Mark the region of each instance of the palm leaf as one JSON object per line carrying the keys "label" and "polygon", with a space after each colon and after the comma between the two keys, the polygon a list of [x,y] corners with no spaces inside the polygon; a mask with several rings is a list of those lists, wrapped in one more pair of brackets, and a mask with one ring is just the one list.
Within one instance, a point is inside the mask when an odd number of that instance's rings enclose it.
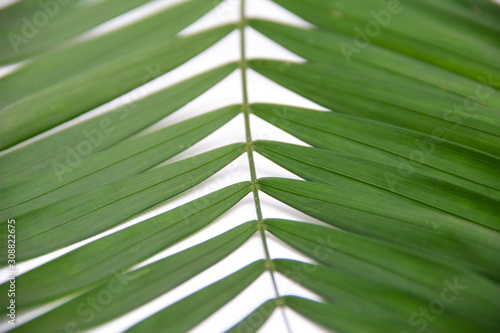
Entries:
{"label": "palm leaf", "polygon": [[[0,9],[0,65],[16,65],[0,78],[1,241],[3,273],[16,275],[14,297],[10,278],[3,278],[0,293],[15,300],[16,321],[2,300],[2,331],[54,332],[96,329],[137,332],[184,332],[201,327],[220,314],[226,314],[215,330],[234,332],[277,331],[270,324],[280,322],[278,331],[304,331],[295,324],[300,317],[309,330],[343,332],[497,332],[500,328],[500,125],[500,7],[488,0],[396,1],[272,0],[290,16],[308,24],[292,25],[279,18],[249,18],[246,7],[259,5],[239,0],[239,19],[229,23],[218,23],[191,33],[186,28],[226,9],[236,12],[235,2],[195,0],[152,2],[146,0],[54,1],[20,1]],[[172,74],[231,36],[239,35],[239,60],[216,66],[204,61],[204,68],[179,81],[130,100],[127,96],[162,76]],[[198,115],[189,115],[186,108],[234,73],[241,72],[241,100],[216,108],[204,107]],[[308,101],[310,107],[253,101],[252,71]],[[249,28],[304,60],[247,58]],[[175,299],[171,296],[205,274],[218,269],[246,246],[263,255],[226,268],[223,276]],[[232,180],[207,193],[192,195],[242,156],[250,173],[240,182]],[[233,316],[227,310],[265,275],[274,295],[251,295],[249,311]],[[278,129],[296,141],[255,140],[256,121]],[[228,126],[239,126],[244,139],[233,143],[219,136],[219,144],[200,145]],[[126,14],[158,6],[155,11],[109,29],[104,26]],[[287,216],[268,216],[263,207],[274,199],[289,208]],[[281,169],[279,177],[261,177],[262,157]],[[226,218],[234,222],[205,239],[204,232]],[[238,214],[235,209],[250,206],[255,213]],[[288,251],[284,257],[276,255],[276,245]],[[15,231],[15,254],[8,236]],[[283,282],[293,283],[294,289],[285,288]]]}

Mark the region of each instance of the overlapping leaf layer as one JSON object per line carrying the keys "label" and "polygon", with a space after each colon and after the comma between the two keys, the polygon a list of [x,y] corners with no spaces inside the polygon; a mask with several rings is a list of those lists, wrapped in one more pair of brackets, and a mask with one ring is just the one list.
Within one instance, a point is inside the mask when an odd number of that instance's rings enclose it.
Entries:
{"label": "overlapping leaf layer", "polygon": [[[220,309],[267,271],[273,277],[280,274],[318,295],[320,302],[278,292],[228,332],[256,332],[276,309],[285,307],[334,332],[499,332],[500,322],[500,7],[487,0],[350,0],[272,0],[314,26],[306,29],[268,20],[247,18],[242,0],[241,20],[187,36],[178,34],[223,1],[187,0],[103,35],[80,38],[84,32],[150,1],[143,0],[72,1],[43,2],[48,23],[31,37],[25,35],[26,19],[39,15],[42,1],[22,1],[0,10],[0,64],[11,64],[25,59],[19,68],[0,79],[0,146],[1,194],[0,215],[2,266],[8,268],[7,219],[16,218],[16,261],[28,260],[83,241],[122,224],[193,188],[245,154],[251,171],[247,182],[237,183],[83,245],[16,278],[16,311],[20,313],[65,297],[68,301],[16,328],[13,332],[59,332],[71,329],[89,329],[120,317],[172,290],[227,257],[255,235],[260,235],[266,256],[175,303],[129,328],[131,332],[187,332]],[[207,70],[136,101],[62,128],[58,127],[176,68],[236,30],[241,30],[241,61]],[[242,73],[242,104],[223,107],[146,134],[141,132],[189,103],[239,69]],[[258,219],[240,217],[239,226],[209,240],[155,262],[140,266],[145,260],[204,229],[249,195],[253,196]],[[329,111],[306,109],[291,105],[249,103],[246,72],[252,70]],[[246,142],[226,145],[177,162],[162,165],[240,115],[245,121]],[[245,30],[249,27],[306,60],[301,63],[245,57]],[[264,193],[320,221],[322,225],[261,215],[259,193]],[[250,114],[260,118],[308,144],[304,147],[278,141],[252,141]],[[303,180],[257,177],[254,154],[260,154]],[[268,234],[310,258],[310,263],[273,257],[267,245]],[[125,293],[117,293],[102,311],[85,313],[82,304],[113,288],[127,288]],[[0,284],[0,295],[8,295],[9,283]],[[144,75],[145,67],[159,69],[154,75]],[[50,135],[36,136],[56,127]]]}

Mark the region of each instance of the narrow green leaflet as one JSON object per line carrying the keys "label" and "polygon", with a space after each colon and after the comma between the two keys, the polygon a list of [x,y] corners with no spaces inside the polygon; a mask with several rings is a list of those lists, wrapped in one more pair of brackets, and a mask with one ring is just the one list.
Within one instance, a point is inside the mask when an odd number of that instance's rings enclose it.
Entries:
{"label": "narrow green leaflet", "polygon": [[161,331],[168,327],[168,331],[173,333],[180,332],[185,332],[194,327],[236,296],[260,276],[266,270],[264,262],[261,260],[253,263],[225,278],[193,294],[155,314],[129,329],[125,332],[156,332]]}
{"label": "narrow green leaflet", "polygon": [[[418,313],[418,309],[427,307],[428,303],[421,299],[369,279],[322,266],[314,265],[288,260],[275,260],[274,263],[277,270],[294,281],[309,289],[322,297],[329,303],[341,306],[353,312],[359,312],[360,317],[370,317],[377,318],[382,321],[392,322],[394,326],[398,326],[401,330],[406,329],[410,331],[414,329],[414,313]],[[470,322],[444,311],[426,328],[430,332],[477,332],[479,328]],[[457,297],[449,289],[443,294],[447,300],[453,300]]]}
{"label": "narrow green leaflet", "polygon": [[[284,259],[273,260],[273,262],[277,271],[319,295],[326,301],[330,303],[340,305],[350,309],[356,308],[361,312],[376,316],[383,320],[389,320],[397,322],[401,325],[406,321],[406,316],[401,315],[402,311],[420,304],[418,299],[409,295],[401,293],[396,289],[391,289],[386,286],[352,274],[328,268],[328,267]],[[393,305],[394,300],[398,300],[398,308]]]}
{"label": "narrow green leaflet", "polygon": [[[249,237],[257,231],[256,222],[244,224],[208,241],[144,267],[121,275],[117,274],[89,291],[82,294],[50,312],[12,331],[17,332],[25,332],[42,331],[51,332],[64,330],[67,322],[75,322],[78,329],[87,329],[118,317],[160,296],[218,262],[241,246]],[[164,242],[163,247],[170,243],[166,237],[155,236],[157,243],[161,238]],[[96,300],[99,311],[92,305],[91,300]],[[194,219],[184,220],[182,224],[188,224]],[[152,244],[148,240],[147,247],[151,248]],[[172,236],[167,233],[163,236]],[[127,254],[131,254],[130,249]]]}
{"label": "narrow green leaflet", "polygon": [[325,183],[336,187],[337,181],[345,181],[344,177],[391,191],[401,195],[429,205],[436,208],[467,219],[500,230],[500,197],[496,199],[485,196],[483,194],[471,191],[467,188],[456,186],[440,179],[415,172],[404,178],[397,179],[398,169],[387,165],[345,154],[322,149],[294,145],[270,141],[256,141],[256,151],[292,172],[307,180]]}
{"label": "narrow green leaflet", "polygon": [[364,333],[373,331],[374,327],[384,332],[388,332],[401,333],[401,326],[394,322],[381,320],[376,317],[371,317],[356,311],[348,310],[340,306],[321,303],[302,298],[291,296],[284,297],[285,304],[293,310],[305,317],[327,328],[334,330],[335,332]]}
{"label": "narrow green leaflet", "polygon": [[78,160],[79,156],[77,151],[67,156],[62,162],[52,161],[52,168],[40,173],[33,179],[28,179],[21,183],[10,186],[0,192],[8,194],[8,198],[1,207],[5,209],[1,215],[19,215],[54,202],[60,198],[94,189],[96,183],[103,185],[144,171],[183,151],[215,131],[240,112],[241,108],[237,106],[231,106],[196,117],[127,142],[122,143],[92,156],[85,160]]}
{"label": "narrow green leaflet", "polygon": [[463,187],[471,189],[495,199],[499,199],[500,174],[498,167],[500,160],[496,147],[490,145],[491,149],[497,153],[493,156],[447,141],[443,131],[433,136],[429,136],[358,117],[331,112],[322,112],[280,105],[256,104],[251,107],[253,113],[308,143],[315,146],[353,155],[395,167],[401,169],[390,178],[404,179],[414,172],[419,172],[443,179]]}
{"label": "narrow green leaflet", "polygon": [[[234,160],[244,152],[245,148],[243,144],[235,144],[224,147],[120,181],[96,188],[82,195],[78,193],[68,198],[16,217],[20,227],[16,234],[16,243],[19,250],[17,259],[22,260],[38,256],[85,239],[104,231],[154,206],[191,188],[211,176]],[[1,249],[6,250],[7,245],[3,239]],[[5,228],[6,220],[1,225]]]}
{"label": "narrow green leaflet", "polygon": [[146,3],[151,0],[110,0],[93,3],[71,1],[25,1],[15,4],[0,11],[0,21],[7,20],[6,24],[2,24],[0,32],[0,47],[2,51],[0,58],[0,63],[17,61],[27,56],[34,55],[58,44],[126,12]]}
{"label": "narrow green leaflet", "polygon": [[446,91],[450,91],[463,97],[461,108],[470,111],[474,105],[471,101],[476,100],[485,105],[500,109],[500,92],[494,88],[500,89],[500,82],[492,82],[490,76],[477,78],[473,80],[396,52],[391,50],[385,49],[371,43],[360,53],[355,53],[347,58],[340,47],[344,43],[352,42],[352,38],[335,32],[316,29],[302,29],[270,21],[258,20],[251,20],[250,25],[255,29],[296,54],[309,61],[344,67],[389,78],[402,80],[406,77],[414,80],[412,84],[424,89],[424,84],[419,84],[418,81],[427,83]]}
{"label": "narrow green leaflet", "polygon": [[468,321],[486,331],[493,331],[500,323],[498,316],[500,306],[496,300],[500,295],[500,289],[497,284],[477,274],[429,258],[402,248],[361,236],[330,228],[303,223],[281,220],[265,220],[266,229],[281,240],[314,259],[333,269],[362,277],[415,296],[424,299],[427,304],[440,296],[445,288],[453,289],[458,295],[454,302],[446,303],[446,311],[462,317]]}
{"label": "narrow green leaflet", "polygon": [[85,154],[82,159],[106,148],[138,132],[182,107],[212,87],[236,69],[236,64],[227,64],[179,83],[148,96],[143,99],[81,122],[52,135],[42,138],[27,145],[8,152],[0,157],[0,168],[2,180],[0,187],[27,179],[39,175],[41,169],[53,168],[53,161],[64,164],[69,152],[73,150],[81,150],[90,143],[92,147],[91,151],[83,150]]}
{"label": "narrow green leaflet", "polygon": [[[28,15],[32,15],[39,11],[40,7],[39,3],[34,0],[27,0],[13,3],[9,6],[0,9],[0,14],[2,19],[0,22],[0,26],[1,28],[18,25],[20,21],[23,16]],[[65,4],[72,4],[79,0],[67,0]],[[67,9],[71,7],[63,7],[62,10]]]}
{"label": "narrow green leaflet", "polygon": [[127,92],[144,84],[144,76],[148,75],[147,68],[160,68],[160,74],[170,71],[209,47],[224,37],[235,28],[232,24],[210,30],[188,37],[173,37],[172,41],[159,44],[154,44],[147,47],[122,56],[112,61],[48,87],[44,87],[36,93],[27,97],[0,111],[0,121],[3,125],[0,134],[2,141],[0,148],[4,149],[60,124],[97,107]]}
{"label": "narrow green leaflet", "polygon": [[[480,76],[492,76],[497,83],[500,78],[500,67],[496,61],[500,56],[498,32],[483,28],[477,24],[470,22],[466,22],[453,15],[439,15],[433,18],[434,8],[423,9],[419,3],[414,1],[400,1],[396,3],[389,0],[364,0],[345,2],[339,2],[335,0],[272,0],[308,21],[325,29],[344,33],[352,38],[352,42],[339,45],[346,54],[362,53],[367,44],[373,43],[433,64],[476,80]],[[498,26],[500,21],[497,15],[488,17],[482,20],[489,20],[492,25]],[[468,8],[469,13],[477,9],[478,1]],[[488,9],[499,13],[498,7],[490,4]],[[429,6],[430,0],[423,6]]]}
{"label": "narrow green leaflet", "polygon": [[230,329],[225,332],[227,333],[253,333],[257,332],[271,315],[276,308],[276,300],[269,300],[264,303],[255,310],[241,321]]}
{"label": "narrow green leaflet", "polygon": [[[6,93],[0,102],[0,108],[3,108],[42,89],[105,64],[113,62],[127,54],[140,54],[136,50],[151,50],[151,45],[160,43],[165,46],[172,42],[172,37],[200,17],[205,14],[217,4],[219,0],[209,3],[202,0],[191,0],[179,4],[139,21],[102,35],[57,49],[31,60],[9,75],[0,79],[0,89]],[[145,65],[144,72],[140,76],[145,82],[153,79],[162,74],[165,68],[158,67],[159,63],[150,67]]]}
{"label": "narrow green leaflet", "polygon": [[[188,236],[200,230],[224,213],[249,193],[249,183],[239,183],[215,192],[174,209],[97,240],[81,247],[18,277],[18,283],[23,285],[25,292],[19,294],[19,302],[21,307],[27,307],[52,300],[57,297],[64,296],[111,277],[116,273],[120,273]],[[54,275],[49,281],[43,277]],[[7,284],[3,284],[1,288],[7,288]],[[101,255],[104,251],[107,255],[105,257]],[[71,279],[78,276],[78,281]]]}
{"label": "narrow green leaflet", "polygon": [[445,0],[438,2],[430,0],[423,0],[422,3],[425,3],[430,9],[431,7],[445,14],[452,15],[462,23],[466,24],[470,22],[481,28],[500,33],[500,28],[496,23],[500,11],[497,5],[491,1],[487,0]]}
{"label": "narrow green leaflet", "polygon": [[451,141],[496,155],[500,145],[500,111],[480,104],[472,100],[467,111],[462,97],[449,93],[446,97],[441,89],[435,88],[436,94],[429,94],[427,90],[420,90],[417,85],[406,84],[378,76],[373,76],[362,71],[357,71],[339,66],[332,66],[321,64],[301,64],[267,60],[253,60],[251,66],[254,70],[285,87],[333,111],[351,114],[423,133],[432,136],[444,136]]}
{"label": "narrow green leaflet", "polygon": [[296,209],[341,229],[376,238],[407,248],[415,249],[437,259],[450,261],[451,264],[463,266],[477,270],[500,282],[500,278],[497,267],[500,263],[498,256],[500,239],[499,232],[484,227],[400,196],[344,178],[339,178],[333,186],[286,179],[266,178],[259,180],[259,188],[264,192]]}
{"label": "narrow green leaflet", "polygon": [[[134,8],[151,1],[149,0],[110,0],[95,2],[86,2],[71,0],[36,1],[22,1],[4,9],[0,10],[0,22],[6,22],[0,25],[0,47],[2,51],[0,58],[0,63],[18,61],[32,55],[37,55],[62,44],[66,41]],[[154,16],[141,20],[151,25],[159,25],[162,19],[169,23],[164,23],[162,27],[167,28],[175,24],[188,25],[200,17],[218,4],[221,0],[215,0],[209,3],[205,1],[190,1],[186,4],[164,10]],[[138,23],[135,29],[128,29],[129,38],[135,35],[130,32],[140,33],[148,25],[145,23]],[[116,36],[115,42],[120,39]],[[167,13],[177,14],[171,16]]]}

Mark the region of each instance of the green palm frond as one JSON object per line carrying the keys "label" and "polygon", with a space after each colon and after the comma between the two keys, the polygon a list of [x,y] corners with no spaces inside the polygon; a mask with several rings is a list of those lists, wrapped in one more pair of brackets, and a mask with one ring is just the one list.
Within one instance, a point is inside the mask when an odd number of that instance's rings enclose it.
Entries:
{"label": "green palm frond", "polygon": [[[228,318],[219,326],[232,333],[266,331],[266,321],[277,313],[283,318],[282,332],[299,332],[287,316],[298,315],[319,329],[334,332],[434,332],[499,332],[500,322],[500,6],[488,0],[273,0],[275,5],[304,22],[303,26],[247,16],[247,7],[265,3],[256,1],[159,0],[25,0],[0,8],[0,66],[14,65],[0,77],[0,229],[2,317],[1,330],[16,332],[77,332],[91,330],[127,317],[218,265],[257,238],[261,258],[230,269],[222,278],[149,313],[145,318],[108,330],[134,332],[188,332],[228,305],[265,274],[275,294],[243,316]],[[238,60],[217,65],[204,61],[204,69],[170,85],[123,101],[119,100],[166,74],[170,74],[228,37],[239,35]],[[241,73],[241,101],[190,115],[183,108],[235,73]],[[289,105],[251,100],[250,71],[318,106]],[[250,170],[244,181],[235,181],[174,206],[173,199],[182,199],[242,157]],[[249,28],[304,61],[247,57]],[[185,29],[222,7],[241,8],[236,22],[216,24],[192,33]],[[275,140],[257,140],[252,124],[260,122],[278,129],[303,145]],[[243,139],[235,144],[224,137],[208,148],[198,145],[223,127],[239,123]],[[204,241],[195,240],[204,230],[226,216],[234,220],[233,226]],[[287,206],[294,217],[266,215],[262,205],[272,198]],[[147,7],[159,6],[154,11],[99,33],[99,27]],[[264,177],[258,171],[263,158],[281,169],[280,177]],[[279,244],[297,257],[278,257],[270,243]],[[282,278],[307,292],[287,292],[281,285]],[[252,206],[253,215],[232,214],[241,205]],[[180,251],[174,248],[185,240],[194,242]],[[187,157],[194,145],[203,149]],[[178,122],[168,117],[184,113]]]}

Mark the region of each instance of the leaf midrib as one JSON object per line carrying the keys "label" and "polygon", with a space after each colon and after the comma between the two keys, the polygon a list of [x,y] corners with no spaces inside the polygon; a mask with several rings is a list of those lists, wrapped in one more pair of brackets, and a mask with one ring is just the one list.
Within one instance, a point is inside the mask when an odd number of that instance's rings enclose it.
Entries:
{"label": "leaf midrib", "polygon": [[[257,217],[257,226],[261,239],[265,255],[266,268],[270,274],[276,299],[279,303],[284,303],[278,289],[274,272],[274,265],[269,253],[265,231],[265,229],[260,202],[258,185],[253,154],[254,149],[250,125],[250,105],[248,99],[247,75],[248,62],[246,56],[246,47],[245,30],[248,21],[246,17],[245,7],[246,3],[245,0],[240,0],[240,20],[238,26],[240,33],[240,64],[243,101],[242,102],[242,110],[244,117],[245,134],[247,154],[251,179],[251,185]],[[291,327],[282,306],[281,306],[281,313],[288,333],[292,333]]]}

